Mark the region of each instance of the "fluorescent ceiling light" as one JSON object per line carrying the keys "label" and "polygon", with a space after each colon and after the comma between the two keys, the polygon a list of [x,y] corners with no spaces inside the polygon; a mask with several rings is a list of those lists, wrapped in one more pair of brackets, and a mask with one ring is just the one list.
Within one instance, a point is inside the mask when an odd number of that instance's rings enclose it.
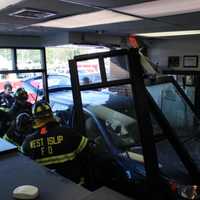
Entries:
{"label": "fluorescent ceiling light", "polygon": [[[120,11],[125,13],[139,16],[144,17],[148,17],[150,18],[167,16],[180,14],[196,12],[200,11],[200,0],[158,0],[142,3],[134,4],[132,5],[113,8],[113,10]],[[91,26],[97,25],[101,25],[115,23],[133,21],[141,20],[142,18],[127,15],[106,10],[99,11],[67,17],[62,18],[48,21],[43,23],[34,24],[33,26],[55,27],[56,28],[75,28]]]}
{"label": "fluorescent ceiling light", "polygon": [[79,48],[83,49],[87,49],[85,50],[90,49],[110,49],[108,48],[103,46],[91,45],[80,45],[70,44],[66,44],[68,45],[64,45],[52,46],[47,47],[50,48],[78,48],[81,49]]}
{"label": "fluorescent ceiling light", "polygon": [[138,36],[149,37],[163,37],[178,36],[192,35],[196,35],[200,34],[200,30],[188,30],[184,31],[177,31],[161,32],[146,33],[134,34]]}
{"label": "fluorescent ceiling light", "polygon": [[0,10],[1,10],[7,7],[18,3],[22,1],[23,0],[0,0]]}
{"label": "fluorescent ceiling light", "polygon": [[56,27],[54,28],[74,28],[92,26],[97,25],[101,25],[115,23],[131,21],[140,20],[140,18],[138,18],[121,14],[115,12],[104,10],[101,11],[93,12],[84,14],[76,15],[68,17],[64,17],[59,19],[51,20],[43,23],[33,24],[33,26]]}
{"label": "fluorescent ceiling light", "polygon": [[200,11],[200,0],[158,0],[154,1],[142,3],[126,6],[115,8],[113,9],[127,13],[145,17],[158,17],[174,15],[188,13],[196,12]]}

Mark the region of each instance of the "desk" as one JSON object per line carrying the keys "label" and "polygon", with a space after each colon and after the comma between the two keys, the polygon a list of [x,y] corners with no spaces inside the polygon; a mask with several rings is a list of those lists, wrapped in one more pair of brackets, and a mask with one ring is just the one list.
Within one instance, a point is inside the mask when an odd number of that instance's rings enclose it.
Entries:
{"label": "desk", "polygon": [[16,152],[17,151],[17,147],[14,145],[10,143],[5,140],[0,138],[0,154],[3,154],[8,152],[15,151]]}
{"label": "desk", "polygon": [[32,160],[27,157],[16,151],[16,147],[9,143],[1,139],[0,140],[0,149],[2,152],[0,155],[0,200],[13,200],[12,192],[17,186],[26,185],[33,185],[38,187],[40,191],[40,195],[36,200],[99,200],[128,200],[130,199],[116,192],[105,187],[100,188],[94,192],[91,192],[84,188],[61,176],[57,174],[52,172],[46,168],[38,164]]}
{"label": "desk", "polygon": [[131,199],[121,194],[110,189],[106,187],[102,187],[92,193],[88,196],[87,197],[82,199],[83,200],[134,200],[132,197]]}
{"label": "desk", "polygon": [[80,200],[92,193],[82,187],[63,177],[58,175],[51,172],[46,168],[41,166],[27,157],[19,153],[15,152],[9,152],[11,153],[4,154],[0,156],[0,200],[13,200],[12,196],[12,192],[14,188],[21,185],[25,185],[30,184],[39,187],[40,191],[40,196],[37,200]]}

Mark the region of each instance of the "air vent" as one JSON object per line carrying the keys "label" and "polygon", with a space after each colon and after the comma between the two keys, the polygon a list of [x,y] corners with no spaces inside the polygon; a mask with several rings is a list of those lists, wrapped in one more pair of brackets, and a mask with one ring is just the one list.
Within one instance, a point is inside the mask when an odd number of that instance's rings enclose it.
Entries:
{"label": "air vent", "polygon": [[25,8],[20,10],[9,14],[9,16],[19,17],[31,19],[38,19],[36,20],[45,19],[56,15],[56,13],[44,11],[43,10],[29,9]]}

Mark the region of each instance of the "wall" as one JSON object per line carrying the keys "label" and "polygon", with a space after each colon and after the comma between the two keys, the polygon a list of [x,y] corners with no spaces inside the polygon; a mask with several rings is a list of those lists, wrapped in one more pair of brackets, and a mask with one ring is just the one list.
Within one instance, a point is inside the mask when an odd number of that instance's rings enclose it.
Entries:
{"label": "wall", "polygon": [[183,56],[186,55],[197,55],[199,59],[198,66],[197,70],[200,70],[200,37],[198,38],[178,39],[173,39],[153,40],[149,40],[149,42],[148,46],[149,46],[148,50],[148,54],[150,58],[155,64],[158,63],[158,64],[162,69],[164,68],[168,68],[168,57],[171,56],[180,56],[180,67],[175,69],[184,69],[183,66]]}
{"label": "wall", "polygon": [[61,34],[55,34],[47,36],[41,36],[43,37],[37,36],[24,36],[0,35],[0,47],[38,47],[51,46],[55,46],[64,44],[68,44],[69,40],[68,35],[68,33],[63,33]]}
{"label": "wall", "polygon": [[113,46],[125,46],[126,44],[126,42],[125,37],[116,36],[112,35],[109,35],[97,33],[77,33],[73,32],[69,34],[69,42],[75,44],[89,44],[98,45]]}
{"label": "wall", "polygon": [[42,41],[40,37],[36,36],[18,36],[4,35],[0,35],[0,47],[41,47],[42,45]]}
{"label": "wall", "polygon": [[41,37],[42,43],[42,45],[47,47],[48,46],[54,46],[65,45],[69,43],[69,33],[67,32],[65,33],[61,33],[53,34],[46,36]]}
{"label": "wall", "polygon": [[39,47],[56,46],[70,44],[87,44],[102,45],[113,46],[111,45],[118,46],[126,46],[126,40],[124,37],[108,35],[95,33],[76,33],[74,32],[70,33],[67,32],[63,33],[58,33],[49,35],[39,36],[24,36],[4,35],[0,35],[0,47]]}

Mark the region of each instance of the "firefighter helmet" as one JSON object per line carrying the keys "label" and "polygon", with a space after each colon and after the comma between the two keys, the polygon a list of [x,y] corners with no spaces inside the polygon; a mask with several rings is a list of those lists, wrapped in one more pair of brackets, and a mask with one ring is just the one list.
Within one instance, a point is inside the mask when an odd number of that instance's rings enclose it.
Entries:
{"label": "firefighter helmet", "polygon": [[15,93],[15,96],[17,100],[22,101],[26,101],[28,98],[28,94],[24,88],[18,88]]}
{"label": "firefighter helmet", "polygon": [[34,119],[34,128],[38,128],[43,126],[47,123],[54,120],[52,110],[50,106],[47,102],[39,101],[38,102],[37,101],[33,107],[32,112]]}

